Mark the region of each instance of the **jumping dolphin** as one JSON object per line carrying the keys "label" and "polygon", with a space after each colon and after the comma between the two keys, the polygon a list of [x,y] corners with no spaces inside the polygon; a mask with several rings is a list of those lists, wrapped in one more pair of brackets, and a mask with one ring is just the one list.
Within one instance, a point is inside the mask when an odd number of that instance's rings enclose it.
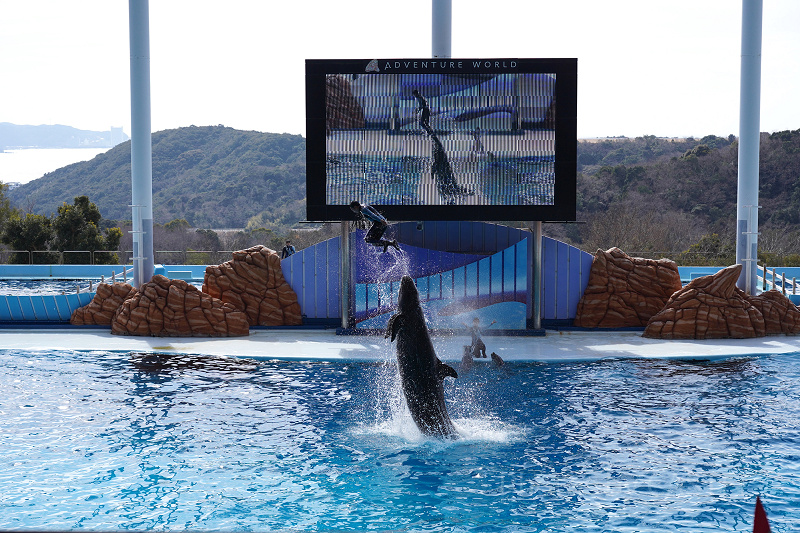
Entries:
{"label": "jumping dolphin", "polygon": [[400,286],[398,300],[398,312],[389,319],[385,336],[397,341],[396,350],[403,391],[413,419],[421,432],[426,435],[441,438],[451,438],[458,435],[448,414],[444,399],[443,380],[447,375],[457,379],[457,373],[453,368],[439,360],[433,347],[419,300],[419,295],[415,284],[411,277],[403,276]]}

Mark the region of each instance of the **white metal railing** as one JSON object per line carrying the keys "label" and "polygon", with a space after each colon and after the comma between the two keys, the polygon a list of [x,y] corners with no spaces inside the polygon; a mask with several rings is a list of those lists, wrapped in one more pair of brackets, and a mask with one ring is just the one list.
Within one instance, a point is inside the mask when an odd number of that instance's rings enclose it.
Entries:
{"label": "white metal railing", "polygon": [[775,266],[770,270],[766,265],[762,266],[758,265],[757,269],[758,279],[758,283],[761,287],[762,291],[773,290],[779,290],[784,294],[789,294],[795,295],[799,292],[795,276],[790,279],[785,277],[783,273],[777,273]]}
{"label": "white metal railing", "polygon": [[[90,280],[87,287],[82,287],[78,284],[76,287],[76,292],[77,294],[89,292],[92,292],[94,289],[92,281]],[[121,275],[123,283],[127,283],[128,276],[133,274],[133,266],[129,267],[123,267]],[[112,270],[110,281],[112,284],[117,282],[117,276],[116,272]],[[105,283],[106,281],[105,276],[101,276],[101,280],[100,283]]]}

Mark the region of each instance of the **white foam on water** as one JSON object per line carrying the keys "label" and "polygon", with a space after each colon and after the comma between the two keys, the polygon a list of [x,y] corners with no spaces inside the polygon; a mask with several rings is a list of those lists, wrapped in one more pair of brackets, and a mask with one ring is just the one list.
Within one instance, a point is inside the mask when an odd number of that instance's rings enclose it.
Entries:
{"label": "white foam on water", "polygon": [[512,425],[497,419],[485,418],[466,418],[452,419],[461,438],[464,443],[507,443],[516,442],[522,439],[526,433],[525,429]]}

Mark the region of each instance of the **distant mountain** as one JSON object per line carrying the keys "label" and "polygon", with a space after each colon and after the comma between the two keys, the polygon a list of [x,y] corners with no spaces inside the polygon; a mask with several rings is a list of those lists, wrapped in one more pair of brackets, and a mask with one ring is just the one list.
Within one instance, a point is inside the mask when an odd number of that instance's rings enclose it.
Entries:
{"label": "distant mountain", "polygon": [[107,131],[98,131],[80,130],[69,126],[57,125],[18,125],[0,121],[0,150],[16,148],[110,148],[122,142],[129,140],[129,136],[124,133],[121,128],[111,128]]}
{"label": "distant mountain", "polygon": [[[156,132],[152,135],[154,223],[164,224],[176,219],[185,219],[196,228],[242,228],[255,216],[264,227],[291,226],[305,217],[305,139],[299,135],[264,133],[222,127],[191,127]],[[128,141],[88,161],[73,164],[57,170],[8,192],[8,196],[14,205],[24,210],[47,215],[54,213],[63,202],[71,204],[76,196],[86,195],[98,206],[104,218],[123,221],[131,219],[131,179],[130,142]]]}

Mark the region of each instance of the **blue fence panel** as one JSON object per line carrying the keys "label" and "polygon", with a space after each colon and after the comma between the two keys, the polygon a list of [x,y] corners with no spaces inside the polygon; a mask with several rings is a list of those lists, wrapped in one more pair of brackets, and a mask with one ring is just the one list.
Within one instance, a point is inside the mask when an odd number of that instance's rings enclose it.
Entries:
{"label": "blue fence panel", "polygon": [[514,246],[506,249],[502,252],[503,256],[503,261],[504,267],[502,271],[502,285],[504,289],[504,293],[509,294],[508,298],[513,300],[516,296],[516,251],[519,246]]}
{"label": "blue fence panel", "polygon": [[465,265],[465,296],[470,297],[478,297],[478,262]]}
{"label": "blue fence panel", "polygon": [[515,282],[516,286],[515,296],[517,301],[528,302],[530,298],[529,291],[528,270],[529,264],[528,245],[527,241],[521,241],[515,245],[515,258],[516,262],[514,267],[516,280]]}
{"label": "blue fence panel", "polygon": [[499,295],[499,299],[505,301],[506,299],[505,290],[503,281],[505,252],[502,251],[490,257],[490,292],[496,295]]}
{"label": "blue fence panel", "polygon": [[456,250],[460,250],[460,224],[455,223],[446,225],[447,230],[447,235],[445,243],[445,250],[449,251]]}
{"label": "blue fence panel", "polygon": [[380,294],[379,285],[377,284],[369,284],[365,286],[367,287],[366,296],[365,309],[368,310],[376,308],[380,305],[379,298]]}
{"label": "blue fence panel", "polygon": [[366,313],[367,309],[367,284],[358,284],[354,287],[353,294],[354,300],[353,305],[355,314]]}
{"label": "blue fence panel", "polygon": [[15,320],[9,308],[8,301],[9,296],[0,295],[0,321],[8,321]]}
{"label": "blue fence panel", "polygon": [[441,290],[442,298],[453,298],[455,293],[454,292],[454,273],[451,269],[441,274]]}
{"label": "blue fence panel", "polygon": [[567,288],[567,293],[569,312],[568,318],[575,318],[575,311],[586,287],[584,282],[589,283],[589,272],[587,271],[585,277],[583,274],[583,258],[581,250],[571,246],[569,248],[569,282]]}
{"label": "blue fence panel", "polygon": [[36,315],[31,300],[30,296],[20,296],[18,298],[20,310],[21,310],[22,320],[36,320]]}
{"label": "blue fence panel", "polygon": [[316,259],[318,247],[314,246],[304,251],[302,266],[302,291],[301,312],[309,316],[317,316],[315,292],[316,286]]}
{"label": "blue fence panel", "polygon": [[71,317],[73,310],[69,304],[69,300],[67,295],[56,295],[52,297],[55,306],[59,321],[68,321]]}
{"label": "blue fence panel", "polygon": [[17,321],[25,319],[23,313],[20,303],[20,297],[16,296],[7,296],[7,305],[11,319]]}
{"label": "blue fence panel", "polygon": [[327,293],[329,278],[327,246],[315,246],[316,252],[314,255],[314,266],[315,276],[313,288],[314,304],[313,317],[324,317],[327,313]]}
{"label": "blue fence panel", "polygon": [[55,295],[50,295],[46,296],[42,296],[42,301],[46,314],[47,320],[52,321],[61,321],[62,319],[59,312],[57,304],[56,305]]}
{"label": "blue fence panel", "polygon": [[478,296],[486,296],[491,294],[491,256],[477,262],[478,269],[477,282],[478,282],[477,293]]}
{"label": "blue fence panel", "polygon": [[508,231],[506,231],[504,227],[498,226],[496,225],[493,233],[492,240],[492,249],[496,250],[501,251],[513,244],[510,240]]}
{"label": "blue fence panel", "polygon": [[556,250],[556,241],[547,238],[543,238],[542,247],[542,266],[541,281],[542,285],[541,296],[542,309],[541,310],[541,315],[543,319],[554,319],[556,316],[556,294],[557,290],[556,267],[557,257]]}
{"label": "blue fence panel", "polygon": [[34,320],[44,321],[48,320],[47,312],[44,304],[42,296],[30,296],[30,301],[33,308],[34,316]]}
{"label": "blue fence panel", "polygon": [[569,250],[571,247],[562,242],[557,242],[556,250],[557,252],[556,267],[557,271],[556,280],[556,319],[566,319],[570,318],[569,313],[569,284],[570,279],[569,256]]}
{"label": "blue fence panel", "polygon": [[325,267],[327,271],[327,286],[325,290],[327,300],[326,303],[326,313],[324,318],[341,318],[340,293],[340,281],[341,269],[340,250],[339,246],[341,238],[338,237],[327,241],[326,250],[327,264]]}

